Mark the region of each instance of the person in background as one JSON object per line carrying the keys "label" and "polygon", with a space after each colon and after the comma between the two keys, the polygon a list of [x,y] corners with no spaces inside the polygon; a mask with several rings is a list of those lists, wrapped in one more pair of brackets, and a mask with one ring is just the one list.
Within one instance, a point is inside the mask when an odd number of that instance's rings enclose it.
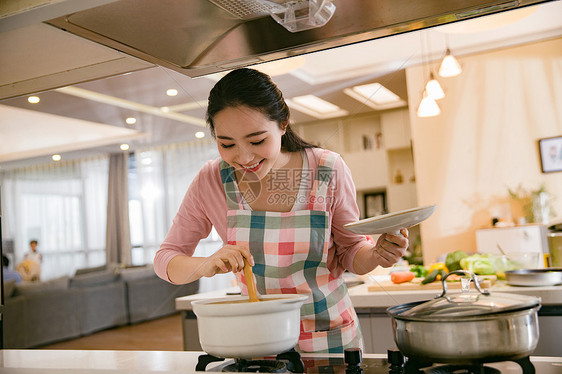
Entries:
{"label": "person in background", "polygon": [[[339,154],[309,144],[293,132],[289,123],[289,110],[281,92],[268,76],[256,70],[245,68],[234,70],[221,79],[210,92],[207,113],[207,122],[218,147],[220,158],[206,163],[190,185],[166,238],[155,255],[154,268],[158,276],[174,284],[182,284],[223,273],[232,272],[236,274],[243,293],[248,294],[243,276],[244,260],[252,266],[259,294],[305,294],[309,296],[301,309],[301,330],[297,349],[303,352],[343,353],[345,348],[363,348],[359,323],[342,276],[345,270],[360,274],[368,273],[378,266],[388,267],[400,260],[408,247],[407,230],[403,228],[402,235],[382,234],[374,245],[366,237],[347,230],[343,225],[359,220],[355,186],[349,169]],[[193,257],[194,251],[200,240],[208,236],[213,226],[223,241],[224,246],[208,257]]]}
{"label": "person in background", "polygon": [[34,239],[30,241],[29,245],[30,247],[30,251],[24,256],[24,260],[29,260],[37,262],[39,264],[41,264],[42,260],[42,255],[37,251],[38,241]]}
{"label": "person in background", "polygon": [[30,246],[30,251],[26,253],[22,262],[17,265],[16,269],[20,274],[24,281],[40,281],[41,271],[42,255],[37,251],[38,241],[36,240],[31,240],[29,244]]}
{"label": "person in background", "polygon": [[4,255],[2,255],[3,273],[3,281],[5,282],[15,280],[16,283],[21,283],[22,279],[21,275],[16,271],[9,268],[9,265],[10,261],[8,257]]}

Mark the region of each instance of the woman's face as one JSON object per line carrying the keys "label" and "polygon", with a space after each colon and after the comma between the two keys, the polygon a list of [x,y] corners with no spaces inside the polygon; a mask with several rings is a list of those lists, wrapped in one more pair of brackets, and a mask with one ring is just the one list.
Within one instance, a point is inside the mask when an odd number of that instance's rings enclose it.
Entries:
{"label": "woman's face", "polygon": [[274,168],[279,168],[287,162],[288,156],[281,153],[281,137],[285,132],[276,121],[269,120],[267,116],[255,109],[243,106],[228,107],[217,113],[213,119],[219,152],[223,160],[240,172],[247,179],[254,180],[263,178]]}

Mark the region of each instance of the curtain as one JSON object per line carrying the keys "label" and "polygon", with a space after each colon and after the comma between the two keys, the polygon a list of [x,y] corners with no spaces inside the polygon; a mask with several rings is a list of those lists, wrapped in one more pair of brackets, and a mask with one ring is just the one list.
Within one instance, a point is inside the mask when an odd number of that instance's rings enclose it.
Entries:
{"label": "curtain", "polygon": [[128,199],[128,155],[123,152],[118,154],[112,154],[109,159],[109,171],[108,192],[107,215],[106,242],[106,256],[108,264],[114,264],[131,265],[131,248],[129,222]]}
{"label": "curtain", "polygon": [[[208,161],[220,157],[215,141],[201,141],[189,142],[142,150],[135,153],[129,176],[130,186],[130,208],[131,238],[133,245],[133,264],[152,262],[155,254],[172,223],[174,217],[191,182],[204,164]],[[208,256],[222,246],[222,241],[214,229],[208,237],[201,241],[196,249],[195,256]],[[232,275],[223,275],[210,278],[202,278],[200,284],[200,291],[204,292],[208,290],[222,288],[231,286]]]}
{"label": "curtain", "polygon": [[10,243],[13,252],[9,253],[11,264],[18,264],[29,250],[29,242],[34,239],[38,241],[38,250],[42,255],[41,279],[45,280],[64,275],[72,275],[76,269],[101,265],[105,263],[105,238],[107,194],[107,182],[108,160],[107,156],[5,170],[1,173],[2,181],[2,228],[3,240]]}

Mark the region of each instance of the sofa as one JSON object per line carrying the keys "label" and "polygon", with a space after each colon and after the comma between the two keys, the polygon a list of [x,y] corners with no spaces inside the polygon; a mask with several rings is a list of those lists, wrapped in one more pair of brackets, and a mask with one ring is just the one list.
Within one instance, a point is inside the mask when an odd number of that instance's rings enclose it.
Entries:
{"label": "sofa", "polygon": [[17,284],[8,281],[4,286],[3,340],[4,348],[16,349],[37,347],[90,334],[105,329],[142,322],[176,313],[175,306],[175,298],[197,293],[199,288],[199,283],[195,282],[185,285],[173,285],[157,277],[151,266],[133,267],[125,268],[113,266],[106,266],[97,268],[77,270],[73,277],[66,276],[43,282],[36,282]]}

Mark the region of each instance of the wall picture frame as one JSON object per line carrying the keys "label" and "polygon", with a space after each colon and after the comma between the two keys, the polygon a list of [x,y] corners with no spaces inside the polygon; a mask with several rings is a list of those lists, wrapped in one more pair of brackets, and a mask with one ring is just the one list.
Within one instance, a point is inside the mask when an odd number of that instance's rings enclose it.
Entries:
{"label": "wall picture frame", "polygon": [[562,136],[557,136],[555,137],[543,138],[538,140],[539,151],[541,164],[541,169],[542,173],[562,172]]}
{"label": "wall picture frame", "polygon": [[387,213],[386,200],[386,192],[374,192],[372,193],[365,193],[364,198],[364,206],[365,218],[368,218],[385,214]]}

